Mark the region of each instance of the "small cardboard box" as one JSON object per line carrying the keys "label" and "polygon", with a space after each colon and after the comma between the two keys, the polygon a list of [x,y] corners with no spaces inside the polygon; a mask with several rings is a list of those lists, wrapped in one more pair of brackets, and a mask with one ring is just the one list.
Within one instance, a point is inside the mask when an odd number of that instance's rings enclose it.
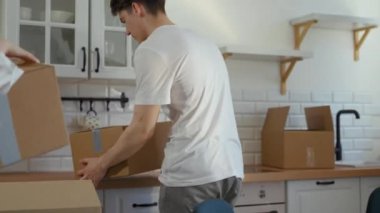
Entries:
{"label": "small cardboard box", "polygon": [[[128,159],[110,168],[105,176],[110,178],[121,177],[125,177],[131,175],[153,170],[161,168],[161,166],[164,156],[164,148],[169,138],[171,127],[171,122],[158,122],[156,125],[154,134],[150,140],[146,142],[145,146]],[[74,133],[70,136],[74,168],[75,172],[79,171],[82,167],[79,162],[81,159],[91,157],[98,157],[110,148],[111,148],[120,136],[127,126],[116,126],[112,127],[109,127],[97,129],[89,131]]]}
{"label": "small cardboard box", "polygon": [[69,181],[51,181],[29,182],[16,182],[0,183],[0,213],[10,213],[8,212],[17,213],[101,213],[102,211],[100,202],[95,189],[91,181],[67,180]]}
{"label": "small cardboard box", "polygon": [[0,93],[0,167],[9,165],[18,161],[38,155],[61,147],[68,144],[68,137],[65,126],[59,90],[53,66],[38,64],[32,64],[19,67],[24,71],[20,78],[15,82],[7,93]]}
{"label": "small cardboard box", "polygon": [[326,106],[305,108],[305,111],[308,130],[284,130],[289,110],[289,106],[286,107],[270,108],[267,113],[262,133],[262,164],[266,166],[288,169],[330,168],[334,168],[334,135],[333,124],[330,107]]}

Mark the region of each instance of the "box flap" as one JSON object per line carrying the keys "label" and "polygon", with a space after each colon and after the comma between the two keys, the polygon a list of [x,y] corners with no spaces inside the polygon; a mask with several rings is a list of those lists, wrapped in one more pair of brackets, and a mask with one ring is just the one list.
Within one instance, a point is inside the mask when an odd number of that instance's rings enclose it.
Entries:
{"label": "box flap", "polygon": [[24,71],[26,73],[34,71],[36,71],[47,68],[52,70],[55,68],[51,65],[36,63],[24,63],[22,64],[18,64],[18,67]]}
{"label": "box flap", "polygon": [[305,112],[308,130],[316,130],[333,131],[333,124],[330,106],[320,106],[318,107],[311,107],[305,108]]}
{"label": "box flap", "polygon": [[101,213],[101,205],[95,189],[91,181],[68,180],[66,181],[50,181],[28,182],[16,182],[0,183],[0,212],[41,212],[52,213],[56,212],[63,213],[69,212],[74,213]]}
{"label": "box flap", "polygon": [[290,108],[289,106],[287,106],[283,107],[269,108],[267,112],[263,128],[263,131],[284,131],[284,129],[286,122],[288,113]]}
{"label": "box flap", "polygon": [[58,85],[54,70],[52,66],[36,64],[27,67],[34,71],[23,75],[20,79],[13,85],[8,95],[9,103],[13,120],[14,127],[20,152],[23,159],[47,152],[64,146],[68,144],[68,137],[64,121],[62,107]]}

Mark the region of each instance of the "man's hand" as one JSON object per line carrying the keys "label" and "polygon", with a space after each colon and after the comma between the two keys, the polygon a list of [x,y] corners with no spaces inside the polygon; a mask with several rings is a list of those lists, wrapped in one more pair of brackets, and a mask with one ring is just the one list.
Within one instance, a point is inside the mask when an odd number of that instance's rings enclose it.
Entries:
{"label": "man's hand", "polygon": [[5,40],[1,39],[0,40],[0,51],[5,53],[4,54],[8,57],[14,57],[22,59],[29,62],[39,63],[39,59],[37,59],[34,55],[27,51]]}
{"label": "man's hand", "polygon": [[81,177],[81,180],[91,180],[93,183],[95,187],[96,187],[103,178],[105,175],[107,171],[107,168],[102,167],[100,163],[100,158],[85,158],[80,161],[80,163],[84,168],[77,172],[77,175]]}

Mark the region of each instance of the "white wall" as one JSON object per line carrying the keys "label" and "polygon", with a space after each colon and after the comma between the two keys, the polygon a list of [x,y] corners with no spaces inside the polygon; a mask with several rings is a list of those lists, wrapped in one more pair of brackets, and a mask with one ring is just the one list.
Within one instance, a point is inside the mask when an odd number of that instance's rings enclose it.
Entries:
{"label": "white wall", "polygon": [[4,0],[0,0],[0,38],[4,38],[5,36],[5,31],[4,33],[5,27],[5,13],[4,9],[5,11],[4,5],[5,7],[4,2]]}
{"label": "white wall", "polygon": [[[369,17],[380,17],[380,1],[376,0],[285,0],[209,0],[205,1],[183,0],[167,0],[167,12],[177,24],[191,28],[213,39],[220,45],[230,44],[249,45],[260,47],[278,49],[293,49],[293,30],[289,24],[289,20],[299,16],[314,12],[329,13]],[[302,50],[310,50],[314,52],[314,58],[297,64],[289,80],[288,89],[305,90],[323,89],[330,90],[379,90],[378,84],[380,63],[377,56],[380,49],[380,30],[375,30],[371,32],[361,51],[361,59],[358,63],[353,61],[353,42],[352,33],[348,31],[311,29],[301,46]],[[279,89],[279,80],[278,65],[273,63],[257,63],[229,61],[232,81],[235,86],[253,89]]]}

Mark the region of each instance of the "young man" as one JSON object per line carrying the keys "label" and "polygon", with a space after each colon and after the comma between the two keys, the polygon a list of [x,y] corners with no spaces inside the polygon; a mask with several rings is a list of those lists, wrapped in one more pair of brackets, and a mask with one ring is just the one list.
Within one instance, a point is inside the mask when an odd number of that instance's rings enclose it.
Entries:
{"label": "young man", "polygon": [[231,96],[227,70],[222,55],[214,44],[190,31],[178,27],[165,15],[165,0],[111,0],[111,7],[113,15],[118,15],[120,19],[126,26],[127,33],[140,43],[134,57],[137,85],[133,118],[131,123],[112,148],[99,158],[83,159],[82,163],[86,167],[77,173],[84,179],[91,179],[95,185],[102,179],[109,167],[129,157],[142,147],[148,138],[152,135],[161,107],[173,123],[170,139],[165,148],[165,158],[163,162],[159,179],[161,183],[159,207],[161,213],[193,212],[194,207],[203,201],[215,198],[223,199],[233,204],[238,194],[243,176],[243,165],[241,145],[238,137]]}

